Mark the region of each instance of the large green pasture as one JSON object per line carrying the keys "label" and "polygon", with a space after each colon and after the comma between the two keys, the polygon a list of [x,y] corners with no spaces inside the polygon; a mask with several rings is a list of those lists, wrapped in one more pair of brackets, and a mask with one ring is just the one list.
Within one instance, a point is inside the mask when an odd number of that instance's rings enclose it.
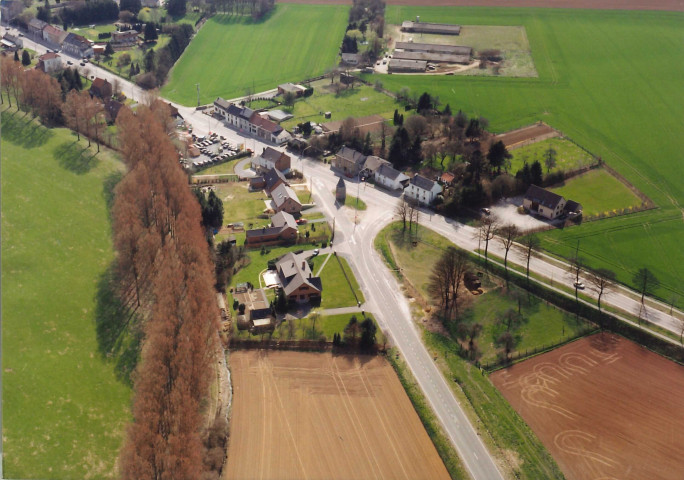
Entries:
{"label": "large green pasture", "polygon": [[129,416],[130,389],[118,379],[114,362],[106,360],[99,352],[96,324],[102,306],[96,300],[101,279],[113,259],[107,204],[111,190],[124,166],[105,150],[95,156],[95,147],[83,150],[87,143],[64,129],[45,129],[14,110],[2,110],[2,380],[4,477],[65,479],[84,478],[116,478],[115,463]]}
{"label": "large green pasture", "polygon": [[273,12],[261,21],[253,21],[250,17],[231,15],[218,15],[208,20],[195,37],[173,69],[168,82],[162,89],[162,96],[185,105],[193,105],[197,100],[196,83],[200,83],[201,103],[205,104],[214,101],[217,97],[232,98],[245,95],[248,89],[258,92],[276,88],[278,84],[286,82],[298,82],[322,73],[336,64],[338,50],[344,34],[348,15],[348,6],[278,4]]}
{"label": "large green pasture", "polygon": [[[439,96],[443,104],[449,103],[453,112],[460,108],[470,115],[482,115],[490,120],[492,130],[500,132],[542,120],[563,132],[613,167],[661,207],[659,212],[641,216],[642,228],[657,221],[663,215],[677,218],[634,236],[614,232],[584,243],[581,247],[595,267],[619,264],[626,270],[619,278],[628,282],[631,274],[646,263],[672,288],[679,288],[672,271],[675,265],[684,265],[684,249],[678,247],[684,239],[684,224],[680,209],[684,199],[684,163],[680,161],[684,150],[684,83],[681,79],[684,60],[684,14],[674,12],[496,8],[414,7],[387,6],[386,23],[396,23],[420,14],[421,20],[486,25],[524,25],[539,79],[445,76],[370,76],[373,80],[380,78],[386,88],[396,91],[405,86],[418,93],[427,91]],[[544,233],[546,247],[559,254],[567,254],[567,250],[559,246],[575,235],[592,235],[592,229],[619,230],[620,226],[633,223],[629,216],[564,231]],[[642,253],[652,251],[656,245],[675,247],[651,256]]]}

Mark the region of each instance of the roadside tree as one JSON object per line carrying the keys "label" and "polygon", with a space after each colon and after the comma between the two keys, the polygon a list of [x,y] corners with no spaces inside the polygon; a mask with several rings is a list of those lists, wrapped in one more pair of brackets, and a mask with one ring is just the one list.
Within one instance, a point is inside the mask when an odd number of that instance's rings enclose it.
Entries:
{"label": "roadside tree", "polygon": [[498,235],[502,245],[504,247],[505,251],[504,263],[506,275],[507,275],[507,257],[511,247],[516,237],[519,237],[520,231],[516,225],[512,224],[507,224],[502,226],[496,230],[496,234]]}
{"label": "roadside tree", "polygon": [[612,270],[606,269],[588,270],[589,277],[589,281],[592,285],[598,296],[597,303],[600,312],[601,310],[601,297],[615,286],[616,278],[616,274]]}
{"label": "roadside tree", "polygon": [[659,279],[647,268],[645,267],[638,270],[636,274],[633,277],[633,281],[641,295],[641,303],[643,306],[646,293],[647,294],[652,295],[660,284]]}

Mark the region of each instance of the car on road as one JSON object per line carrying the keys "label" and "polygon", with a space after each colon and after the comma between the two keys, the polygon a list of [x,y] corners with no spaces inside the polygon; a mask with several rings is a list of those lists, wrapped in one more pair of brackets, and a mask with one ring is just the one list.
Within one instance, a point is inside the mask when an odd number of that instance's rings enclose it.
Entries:
{"label": "car on road", "polygon": [[296,220],[296,223],[299,224],[306,224],[308,220],[304,218],[300,218]]}
{"label": "car on road", "polygon": [[574,282],[573,285],[576,288],[581,290],[585,289],[585,285],[581,282]]}
{"label": "car on road", "polygon": [[69,60],[67,62],[68,65],[73,65],[73,62]]}
{"label": "car on road", "polygon": [[81,62],[80,61],[80,66],[85,67],[85,63]]}
{"label": "car on road", "polygon": [[315,256],[319,255],[320,251],[318,248],[313,250],[313,255],[311,256]]}
{"label": "car on road", "polygon": [[491,210],[488,208],[482,208],[481,211],[483,213],[486,215],[490,215],[491,214]]}

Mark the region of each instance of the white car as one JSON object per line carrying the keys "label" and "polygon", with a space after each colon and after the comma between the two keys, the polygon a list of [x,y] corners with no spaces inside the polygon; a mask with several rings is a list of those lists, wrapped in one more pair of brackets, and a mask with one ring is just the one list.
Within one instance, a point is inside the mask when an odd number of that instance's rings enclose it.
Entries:
{"label": "white car", "polygon": [[313,255],[311,256],[315,256],[319,255],[320,251],[318,248],[313,250]]}
{"label": "white car", "polygon": [[585,289],[585,285],[581,282],[574,282],[573,285],[576,288],[581,290]]}

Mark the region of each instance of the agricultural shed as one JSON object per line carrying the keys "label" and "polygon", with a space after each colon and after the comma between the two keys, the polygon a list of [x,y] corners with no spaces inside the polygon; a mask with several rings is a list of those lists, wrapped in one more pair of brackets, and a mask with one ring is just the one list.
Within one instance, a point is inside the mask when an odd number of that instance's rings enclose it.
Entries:
{"label": "agricultural shed", "polygon": [[472,47],[443,44],[417,43],[411,42],[396,42],[395,49],[411,52],[418,52],[439,53],[455,55],[472,55]]}
{"label": "agricultural shed", "polygon": [[389,62],[388,67],[388,71],[391,73],[403,73],[412,73],[425,72],[427,68],[427,61],[415,60],[408,60],[396,59],[392,58]]}
{"label": "agricultural shed", "polygon": [[460,35],[461,25],[432,23],[421,22],[417,20],[418,21],[406,21],[402,22],[401,29],[402,31],[418,33],[454,35]]}
{"label": "agricultural shed", "polygon": [[266,113],[270,119],[274,121],[279,123],[288,119],[293,118],[293,115],[284,111],[279,109],[274,109],[276,110],[271,110],[267,112]]}
{"label": "agricultural shed", "polygon": [[460,55],[443,53],[425,52],[404,51],[398,52],[395,51],[393,55],[393,59],[402,60],[423,60],[431,62],[448,63],[469,64],[471,59],[470,55]]}

